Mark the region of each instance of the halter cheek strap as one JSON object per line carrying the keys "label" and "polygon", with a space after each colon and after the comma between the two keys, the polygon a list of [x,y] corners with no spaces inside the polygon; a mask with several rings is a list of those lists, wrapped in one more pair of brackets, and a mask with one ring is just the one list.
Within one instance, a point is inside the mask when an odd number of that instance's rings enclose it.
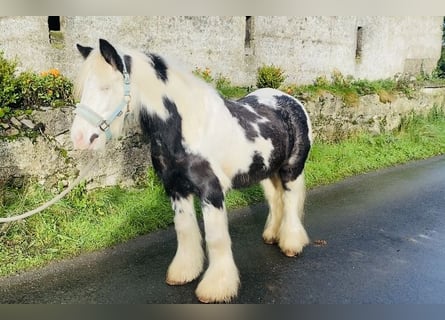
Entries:
{"label": "halter cheek strap", "polygon": [[115,119],[123,114],[123,109],[127,106],[126,114],[130,113],[129,112],[129,105],[131,97],[130,92],[130,77],[127,71],[124,59],[123,62],[124,89],[124,96],[122,100],[110,116],[106,119],[104,119],[91,109],[89,106],[81,104],[76,104],[75,113],[81,116],[91,124],[99,129],[105,133],[107,141],[112,139],[112,135],[110,126]]}

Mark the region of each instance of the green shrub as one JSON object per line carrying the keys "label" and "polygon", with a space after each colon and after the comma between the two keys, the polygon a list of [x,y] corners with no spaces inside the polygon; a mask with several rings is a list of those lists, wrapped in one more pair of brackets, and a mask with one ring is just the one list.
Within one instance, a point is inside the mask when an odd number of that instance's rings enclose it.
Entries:
{"label": "green shrub", "polygon": [[39,74],[31,72],[23,72],[18,78],[22,106],[27,107],[34,107],[38,106],[55,107],[74,103],[72,92],[73,92],[73,84],[65,77],[61,75],[57,69],[52,69],[47,72],[43,72]]}
{"label": "green shrub", "polygon": [[13,108],[19,99],[18,86],[16,75],[14,74],[17,66],[17,60],[8,60],[4,57],[4,53],[0,50],[0,119],[12,106]]}
{"label": "green shrub", "polygon": [[282,69],[273,65],[265,65],[257,69],[257,80],[256,84],[258,88],[272,88],[277,89],[281,86],[284,81],[286,77]]}
{"label": "green shrub", "polygon": [[26,110],[38,107],[55,107],[74,103],[73,92],[73,85],[71,81],[60,73],[57,69],[51,69],[39,74],[29,71],[18,74],[16,69],[19,62],[15,59],[9,60],[4,57],[4,53],[0,51],[0,119],[6,117],[16,110]]}

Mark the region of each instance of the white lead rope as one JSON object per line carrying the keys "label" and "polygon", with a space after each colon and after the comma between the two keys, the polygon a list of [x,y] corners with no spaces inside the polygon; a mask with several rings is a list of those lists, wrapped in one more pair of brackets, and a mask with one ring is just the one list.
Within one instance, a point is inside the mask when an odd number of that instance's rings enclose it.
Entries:
{"label": "white lead rope", "polygon": [[99,158],[96,156],[90,164],[83,168],[80,172],[78,177],[63,191],[58,195],[49,201],[45,203],[37,208],[19,215],[4,218],[0,218],[0,223],[7,223],[23,219],[33,215],[42,211],[46,209],[60,200],[82,181],[97,162]]}

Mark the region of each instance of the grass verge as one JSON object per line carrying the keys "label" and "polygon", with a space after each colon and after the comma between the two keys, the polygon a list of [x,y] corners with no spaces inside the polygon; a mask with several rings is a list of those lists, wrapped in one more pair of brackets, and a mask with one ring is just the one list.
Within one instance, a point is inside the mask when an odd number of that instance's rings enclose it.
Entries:
{"label": "grass verge", "polygon": [[[172,222],[173,216],[169,201],[159,181],[150,169],[143,188],[124,189],[117,187],[105,188],[87,192],[84,184],[79,186],[63,200],[44,212],[20,222],[0,225],[0,276],[4,276],[28,269],[42,266],[52,261],[108,247],[146,233],[169,226]],[[425,117],[412,115],[404,119],[399,129],[394,132],[373,136],[365,133],[338,143],[319,142],[314,145],[306,166],[306,181],[309,188],[338,181],[346,177],[414,160],[421,159],[445,153],[445,114],[441,109],[435,108]],[[25,188],[0,187],[0,217],[29,210],[54,196],[36,184],[29,183]],[[264,201],[260,186],[254,186],[248,189],[231,191],[227,197],[227,206],[229,210]]]}
{"label": "grass verge", "polygon": [[334,182],[347,177],[415,160],[423,159],[445,153],[445,112],[438,108],[434,108],[427,116],[423,117],[412,114],[404,119],[398,129],[394,132],[377,135],[363,134],[347,139],[339,143],[324,142],[315,144],[311,152],[306,169],[306,180],[309,188]]}

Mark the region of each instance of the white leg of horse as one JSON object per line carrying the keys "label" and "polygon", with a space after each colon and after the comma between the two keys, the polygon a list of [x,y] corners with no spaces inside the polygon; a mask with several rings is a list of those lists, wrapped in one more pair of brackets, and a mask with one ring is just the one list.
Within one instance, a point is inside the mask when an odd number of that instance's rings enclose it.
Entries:
{"label": "white leg of horse", "polygon": [[261,184],[263,188],[265,196],[269,206],[269,211],[265,226],[263,233],[263,239],[265,243],[270,244],[276,244],[279,240],[279,229],[281,224],[283,209],[283,189],[281,181],[278,177],[274,177],[262,181]]}
{"label": "white leg of horse", "polygon": [[239,284],[239,274],[233,258],[231,247],[231,241],[228,228],[227,214],[225,208],[218,209],[209,204],[203,205],[203,213],[205,229],[205,236],[208,252],[209,265],[203,277],[196,290],[196,294],[199,300],[204,303],[219,302],[228,302],[237,295]]}
{"label": "white leg of horse", "polygon": [[284,191],[283,198],[284,209],[283,213],[283,217],[280,228],[280,232],[279,247],[285,255],[290,257],[295,256],[301,253],[303,249],[303,247],[309,243],[309,239],[302,223],[304,212],[305,190],[304,173],[302,172],[296,180],[286,183],[287,190]]}
{"label": "white leg of horse", "polygon": [[174,221],[178,244],[175,256],[168,269],[167,273],[166,282],[171,285],[179,285],[187,283],[197,278],[203,269],[204,259],[204,252],[202,246],[202,240],[200,230],[198,225],[193,202],[193,195],[186,198],[172,200],[172,205],[175,212]]}

